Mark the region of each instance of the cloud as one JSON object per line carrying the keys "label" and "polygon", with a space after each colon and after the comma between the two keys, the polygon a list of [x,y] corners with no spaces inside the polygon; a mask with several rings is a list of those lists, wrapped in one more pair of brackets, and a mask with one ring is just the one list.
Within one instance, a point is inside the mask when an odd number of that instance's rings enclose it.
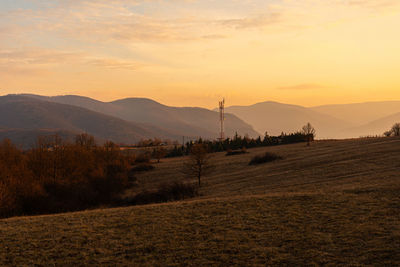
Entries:
{"label": "cloud", "polygon": [[115,59],[105,58],[101,58],[97,59],[91,59],[86,61],[87,64],[92,65],[98,67],[113,69],[137,70],[137,69],[142,67],[145,65],[144,64],[132,61],[119,60]]}
{"label": "cloud", "polygon": [[348,0],[350,1],[345,1],[345,4],[349,6],[355,6],[365,8],[373,9],[377,9],[388,8],[399,4],[399,1],[397,0]]}
{"label": "cloud", "polygon": [[14,64],[25,65],[29,64],[34,65],[40,65],[53,64],[66,63],[72,61],[74,62],[82,56],[82,53],[73,52],[59,51],[55,51],[44,49],[20,49],[16,50],[0,50],[0,64]]}
{"label": "cloud", "polygon": [[72,35],[79,35],[79,39],[87,37],[92,39],[104,41],[131,42],[183,42],[218,39],[224,39],[233,34],[230,30],[238,31],[253,28],[262,28],[279,22],[280,15],[276,13],[236,19],[204,19],[192,18],[170,19],[162,19],[136,15],[116,17],[110,20],[92,21],[87,23],[83,22],[67,31]]}
{"label": "cloud", "polygon": [[[39,9],[17,9],[2,15],[4,20],[9,22],[5,24],[0,21],[0,28],[14,28],[13,32],[18,36],[36,33],[87,42],[114,42],[123,43],[146,42],[182,42],[208,40],[226,38],[238,31],[264,27],[278,22],[280,14],[266,10],[255,16],[249,15],[223,15],[222,19],[220,15],[210,14],[209,7],[200,12],[192,7],[199,1],[181,0],[170,1],[162,0],[132,0],[128,1],[116,0],[107,1],[103,0],[84,1],[72,0],[64,1],[59,0],[55,1],[38,1]],[[165,11],[161,8],[157,9],[153,7],[164,4]],[[144,11],[144,6],[153,5],[149,10]],[[186,3],[184,10],[181,3]],[[2,34],[0,30],[0,39]]]}
{"label": "cloud", "polygon": [[210,40],[217,39],[224,39],[229,37],[227,35],[219,34],[208,34],[210,35],[205,35],[201,36],[202,39],[206,39]]}
{"label": "cloud", "polygon": [[[39,66],[59,63],[66,64],[76,64],[108,68],[133,69],[140,68],[144,63],[117,57],[108,50],[123,49],[125,54],[133,50],[134,45],[148,44],[155,45],[146,47],[146,54],[152,47],[173,44],[210,42],[238,36],[249,31],[264,30],[271,27],[292,31],[314,27],[354,17],[354,12],[332,12],[336,7],[339,11],[352,7],[373,8],[378,6],[387,7],[399,3],[399,0],[335,0],[324,2],[312,0],[299,0],[267,1],[256,0],[244,1],[231,0],[227,1],[156,0],[48,0],[34,1],[38,8],[28,9],[16,9],[5,13],[0,11],[0,48],[11,47],[16,43],[21,47],[29,47],[23,56],[22,51],[14,52],[21,55],[8,55],[7,64],[14,62]],[[90,51],[91,55],[65,51],[70,47]],[[150,58],[154,55],[145,54],[139,58]],[[6,60],[4,53],[0,58],[0,64]],[[40,47],[42,51],[33,51],[31,47]],[[219,8],[214,10],[213,2]],[[57,51],[45,50],[50,47]],[[88,50],[95,46],[94,52]]]}
{"label": "cloud", "polygon": [[84,38],[86,37],[93,38],[98,41],[137,42],[167,42],[184,41],[197,40],[200,38],[195,31],[190,30],[192,27],[191,22],[183,21],[175,21],[159,20],[141,16],[132,16],[128,18],[117,17],[109,21],[100,21],[88,23],[81,23],[68,32],[73,36],[79,35],[79,38]]}
{"label": "cloud", "polygon": [[6,71],[7,68],[17,70],[20,72],[35,70],[43,70],[65,65],[71,65],[76,67],[87,66],[112,69],[136,70],[144,66],[145,64],[132,60],[122,60],[109,57],[96,57],[84,52],[51,50],[49,49],[28,49],[24,50],[0,50],[0,68]]}
{"label": "cloud", "polygon": [[311,84],[301,84],[290,86],[279,87],[276,89],[281,90],[311,90],[322,89],[326,88],[326,86],[315,84],[309,83]]}
{"label": "cloud", "polygon": [[224,26],[236,28],[234,29],[240,29],[259,28],[278,23],[280,21],[281,15],[280,13],[270,13],[268,14],[264,14],[256,16],[237,19],[229,19],[218,21],[219,24]]}

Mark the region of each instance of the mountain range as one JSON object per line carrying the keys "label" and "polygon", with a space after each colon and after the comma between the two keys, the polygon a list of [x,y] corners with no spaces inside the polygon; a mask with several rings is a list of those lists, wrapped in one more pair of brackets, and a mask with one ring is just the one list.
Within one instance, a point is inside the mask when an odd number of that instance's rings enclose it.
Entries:
{"label": "mountain range", "polygon": [[306,108],[302,106],[285,104],[269,101],[247,106],[231,106],[226,108],[226,112],[234,114],[250,124],[259,132],[263,133],[267,132],[271,135],[278,135],[283,132],[287,133],[299,131],[303,125],[309,122],[314,126],[317,132],[317,138],[323,139],[336,138],[356,138],[362,136],[382,135],[384,131],[388,130],[395,123],[400,121],[400,101],[372,102],[351,104],[335,105],[329,105]]}
{"label": "mountain range", "polygon": [[[217,109],[211,110],[195,107],[175,107],[167,106],[150,99],[142,98],[129,98],[108,102],[103,102],[90,98],[76,95],[56,96],[52,97],[28,94],[0,96],[0,139],[7,138],[25,147],[33,145],[37,136],[56,133],[67,138],[71,138],[76,134],[85,132],[95,136],[98,141],[110,140],[118,143],[133,144],[142,139],[156,138],[175,140],[203,138],[210,139],[216,139],[219,135],[219,114]],[[270,135],[279,135],[283,132],[288,133],[299,131],[308,121],[315,127],[318,139],[343,138],[353,138],[362,136],[381,135],[395,123],[400,121],[400,101],[374,102],[339,105],[329,105],[313,107],[306,107],[267,101],[248,106],[230,106],[226,108],[225,130],[227,137],[232,137],[236,132],[240,135],[248,135],[252,137],[263,136],[266,132]]]}
{"label": "mountain range", "polygon": [[[129,98],[118,100],[111,102],[102,102],[90,98],[72,95],[49,97],[26,95],[38,99],[55,103],[72,105],[118,118],[131,122],[156,125],[180,136],[184,136],[196,138],[200,137],[207,138],[216,138],[219,134],[219,113],[204,108],[194,107],[172,107],[164,105],[150,99],[142,98]],[[247,134],[250,136],[255,137],[259,135],[251,126],[232,114],[226,114],[225,132],[228,136],[232,136],[237,132],[242,135]]]}
{"label": "mountain range", "polygon": [[[85,132],[95,136],[99,141],[110,140],[118,143],[133,144],[142,139],[151,138],[156,138],[176,140],[182,140],[183,136],[189,139],[201,138],[213,139],[217,138],[219,129],[218,124],[219,113],[202,108],[189,107],[181,108],[166,106],[149,99],[139,98],[131,98],[108,102],[102,102],[90,98],[78,96],[62,96],[50,97],[24,94],[26,95],[9,95],[0,97],[0,138],[9,138],[13,141],[27,147],[31,146],[38,135],[45,133],[61,133],[65,136],[72,136],[78,133]],[[237,132],[242,135],[248,134],[250,136],[255,137],[259,135],[252,127],[234,115],[227,114],[226,132],[228,136],[233,136]]]}
{"label": "mountain range", "polygon": [[392,115],[396,113],[400,112],[400,101],[383,101],[381,102],[370,102],[349,104],[333,105],[328,105],[318,106],[310,108],[312,110],[324,114],[329,115],[334,117],[351,123],[356,126],[360,126],[365,125],[373,121],[379,120]]}

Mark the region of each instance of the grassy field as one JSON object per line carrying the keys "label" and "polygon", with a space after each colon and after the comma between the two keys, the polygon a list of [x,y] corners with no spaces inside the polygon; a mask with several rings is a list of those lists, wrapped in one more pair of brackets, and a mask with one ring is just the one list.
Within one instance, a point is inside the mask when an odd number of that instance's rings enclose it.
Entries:
{"label": "grassy field", "polygon": [[[248,154],[227,157],[222,153],[214,154],[215,172],[204,178],[199,198],[180,202],[121,208],[96,210],[47,216],[21,217],[0,220],[0,263],[11,266],[28,265],[99,265],[138,266],[261,265],[345,265],[358,266],[362,265],[383,266],[400,265],[400,138],[333,141],[317,141],[310,147],[300,144],[249,150]],[[166,181],[183,180],[181,173],[182,158],[168,159],[157,165],[155,170],[138,176],[139,186],[126,194],[130,195],[145,189],[151,189]],[[247,166],[252,157],[266,151],[277,153],[285,159],[261,165]]]}

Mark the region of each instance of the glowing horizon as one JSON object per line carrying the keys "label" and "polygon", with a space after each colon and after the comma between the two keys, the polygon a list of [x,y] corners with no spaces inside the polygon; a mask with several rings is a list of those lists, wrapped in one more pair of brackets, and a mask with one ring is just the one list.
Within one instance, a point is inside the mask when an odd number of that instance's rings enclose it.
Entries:
{"label": "glowing horizon", "polygon": [[86,96],[103,101],[129,97],[146,97],[170,106],[200,106],[213,109],[222,97],[226,98],[229,105],[247,105],[268,100],[305,106],[391,100],[400,100],[400,55],[399,51],[400,2],[396,0],[333,0],[329,1],[303,0],[240,1],[232,0],[178,0],[174,1],[152,0],[101,0],[65,1],[3,0],[0,4],[0,95],[16,93],[31,93],[45,95],[60,95],[73,94]]}

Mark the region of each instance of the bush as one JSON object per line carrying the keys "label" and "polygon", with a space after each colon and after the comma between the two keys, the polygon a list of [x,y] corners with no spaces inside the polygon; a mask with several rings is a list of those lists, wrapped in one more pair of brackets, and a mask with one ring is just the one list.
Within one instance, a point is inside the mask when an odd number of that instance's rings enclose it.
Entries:
{"label": "bush", "polygon": [[269,152],[267,152],[261,155],[257,155],[253,157],[249,163],[249,165],[254,165],[261,164],[274,161],[277,160],[283,159],[282,157],[276,154]]}
{"label": "bush", "polygon": [[147,152],[143,152],[145,153],[142,153],[136,156],[135,163],[150,163],[151,158],[151,154]]}
{"label": "bush", "polygon": [[148,163],[142,163],[138,165],[133,167],[131,170],[131,171],[135,173],[136,172],[141,172],[150,171],[156,168],[152,165]]}
{"label": "bush", "polygon": [[166,183],[161,185],[158,189],[151,191],[144,191],[138,194],[134,198],[130,199],[123,200],[124,204],[133,205],[137,205],[155,203],[160,203],[164,202],[181,200],[194,197],[198,195],[198,191],[196,186],[194,184],[190,184],[181,182],[175,182],[171,183]]}
{"label": "bush", "polygon": [[228,150],[226,154],[226,156],[232,156],[237,155],[249,153],[244,149],[240,149],[242,150]]}

